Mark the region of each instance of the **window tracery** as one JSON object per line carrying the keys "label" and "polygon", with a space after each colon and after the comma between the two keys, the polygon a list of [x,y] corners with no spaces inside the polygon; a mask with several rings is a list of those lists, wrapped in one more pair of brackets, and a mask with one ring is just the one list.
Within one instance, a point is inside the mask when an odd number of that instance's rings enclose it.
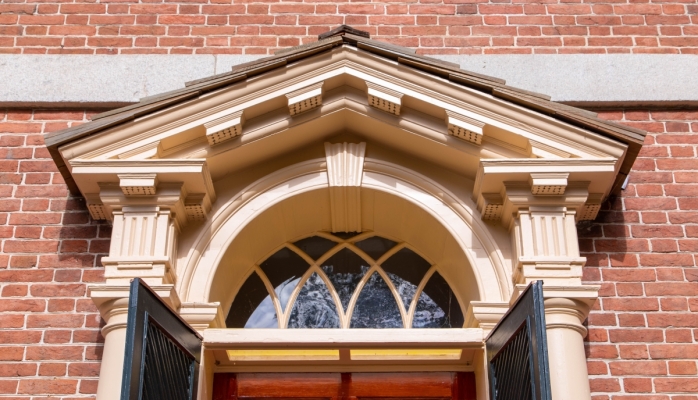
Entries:
{"label": "window tracery", "polygon": [[315,235],[286,244],[257,266],[239,290],[231,307],[225,324],[230,328],[461,328],[464,322],[462,309],[451,288],[436,268],[405,244],[369,233],[344,233],[332,234],[321,232]]}

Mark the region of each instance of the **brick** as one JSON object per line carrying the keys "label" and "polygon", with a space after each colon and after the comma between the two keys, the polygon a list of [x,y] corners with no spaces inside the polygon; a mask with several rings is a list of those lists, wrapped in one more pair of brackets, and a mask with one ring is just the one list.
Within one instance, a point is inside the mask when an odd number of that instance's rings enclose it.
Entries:
{"label": "brick", "polygon": [[620,357],[624,359],[630,360],[641,359],[649,359],[649,354],[648,350],[647,345],[644,344],[640,345],[620,345]]}
{"label": "brick", "polygon": [[4,363],[0,363],[0,377],[30,376],[35,376],[37,369],[37,365],[33,363]]}
{"label": "brick", "polygon": [[44,345],[42,346],[28,346],[26,350],[26,360],[82,360],[84,350],[82,346],[50,346]]}
{"label": "brick", "polygon": [[0,315],[0,329],[15,328],[20,328],[24,326],[24,315],[18,314],[8,314],[4,315]]}
{"label": "brick", "polygon": [[39,343],[41,339],[41,331],[12,330],[5,330],[0,332],[0,343],[7,344],[22,344]]}
{"label": "brick", "polygon": [[24,351],[24,347],[2,345],[0,347],[0,361],[20,361],[23,359]]}
{"label": "brick", "polygon": [[623,381],[623,387],[626,392],[631,393],[652,393],[652,379],[648,378],[624,378]]}
{"label": "brick", "polygon": [[696,375],[698,372],[695,361],[669,361],[668,365],[669,369],[669,374],[674,375]]}
{"label": "brick", "polygon": [[69,364],[68,369],[68,375],[72,377],[99,377],[100,363],[96,363],[73,363]]}
{"label": "brick", "polygon": [[659,392],[671,392],[694,393],[698,393],[698,378],[658,378],[654,380],[655,384],[655,389]]}
{"label": "brick", "polygon": [[72,394],[76,392],[78,381],[71,379],[26,379],[21,381],[18,389],[18,393],[23,394]]}
{"label": "brick", "polygon": [[698,327],[698,314],[690,313],[664,313],[660,314],[649,314],[647,317],[649,326],[658,327]]}
{"label": "brick", "polygon": [[688,344],[651,344],[649,347],[650,356],[654,359],[675,359],[698,358],[698,345]]}
{"label": "brick", "polygon": [[662,330],[658,329],[611,329],[609,332],[609,338],[611,342],[621,342],[626,343],[639,342],[643,342],[647,343],[652,342],[663,342],[664,338]]}
{"label": "brick", "polygon": [[619,325],[623,327],[646,327],[645,315],[643,314],[618,314]]}
{"label": "brick", "polygon": [[662,361],[619,361],[617,362],[610,362],[609,367],[612,375],[616,376],[635,375],[667,375],[667,367],[666,362]]}
{"label": "brick", "polygon": [[620,387],[619,380],[614,378],[591,378],[590,381],[590,385],[592,392],[616,392],[620,391]]}
{"label": "brick", "polygon": [[28,315],[26,324],[28,328],[76,328],[84,326],[84,315],[60,314],[52,314],[50,315]]}
{"label": "brick", "polygon": [[67,363],[47,363],[45,362],[40,364],[38,372],[38,376],[66,376]]}

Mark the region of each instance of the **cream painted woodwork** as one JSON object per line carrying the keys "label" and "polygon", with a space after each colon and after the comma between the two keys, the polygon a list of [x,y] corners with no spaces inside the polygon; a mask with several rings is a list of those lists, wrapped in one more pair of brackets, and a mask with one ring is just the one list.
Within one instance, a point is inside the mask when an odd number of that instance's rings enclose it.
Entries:
{"label": "cream painted woodwork", "polygon": [[400,115],[403,93],[366,81],[368,101],[371,106],[394,115]]}
{"label": "cream painted woodwork", "polygon": [[[204,345],[207,356],[215,359],[220,372],[278,372],[282,371],[305,372],[405,371],[473,371],[475,358],[481,347],[484,338],[482,328],[453,329],[380,329],[380,335],[373,329],[332,329],[330,335],[324,329],[292,329],[288,330],[268,329],[209,329],[204,332]],[[272,366],[265,362],[265,351],[269,354],[276,350],[281,354],[289,348],[298,348],[306,351],[308,360],[303,361],[297,354],[295,359],[279,362]],[[229,351],[241,351],[262,353],[256,357],[240,360],[231,359]],[[325,357],[312,357],[312,352],[320,350],[337,351],[337,355],[327,357],[329,352],[324,353]],[[375,356],[357,356],[351,353],[358,350],[375,350]]]}
{"label": "cream painted woodwork", "polygon": [[206,137],[210,146],[214,146],[223,142],[234,138],[241,135],[242,130],[242,126],[244,122],[244,114],[243,109],[204,124],[204,127],[206,131]]}
{"label": "cream painted woodwork", "polygon": [[289,113],[292,116],[314,109],[322,105],[323,83],[325,82],[320,82],[287,94],[286,95],[288,103]]}
{"label": "cream painted woodwork", "polygon": [[[479,399],[488,399],[482,337],[494,327],[526,282],[544,279],[553,399],[590,399],[581,325],[598,293],[598,287],[581,285],[581,270],[586,260],[580,256],[575,222],[594,219],[612,187],[629,146],[546,115],[349,46],[340,46],[205,94],[61,146],[59,150],[94,218],[114,221],[109,257],[104,257],[106,284],[90,286],[90,292],[105,321],[105,348],[97,400],[117,399],[124,344],[125,310],[129,279],[140,276],[157,288],[183,318],[209,338],[215,333],[218,341],[206,341],[199,391],[206,399],[221,349],[241,341],[237,333],[207,330],[225,327],[224,318],[241,284],[254,267],[285,243],[320,232],[365,231],[407,244],[437,267],[467,311],[465,329],[477,329],[479,344],[471,346],[470,366],[476,373]],[[312,335],[317,342],[330,341],[333,333],[325,329]],[[299,345],[295,336],[277,336],[285,348]],[[384,347],[411,329],[372,345]],[[274,371],[273,362],[258,367]]]}
{"label": "cream painted woodwork", "polygon": [[482,143],[483,129],[486,124],[475,119],[446,110],[445,112],[447,125],[449,134],[478,145]]}
{"label": "cream painted woodwork", "polygon": [[325,149],[327,164],[328,184],[330,191],[330,202],[332,221],[332,232],[361,232],[361,208],[360,189],[363,172],[366,143],[362,142],[358,144],[346,143],[325,144]]}

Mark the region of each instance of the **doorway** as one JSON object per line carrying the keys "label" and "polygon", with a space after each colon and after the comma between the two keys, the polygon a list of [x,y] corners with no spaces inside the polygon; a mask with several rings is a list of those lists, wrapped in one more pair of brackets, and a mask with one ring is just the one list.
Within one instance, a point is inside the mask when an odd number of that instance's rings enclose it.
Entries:
{"label": "doorway", "polygon": [[363,372],[359,373],[218,373],[214,374],[213,400],[266,400],[362,400],[385,399],[436,400],[476,400],[475,376],[473,372],[436,372],[376,373]]}

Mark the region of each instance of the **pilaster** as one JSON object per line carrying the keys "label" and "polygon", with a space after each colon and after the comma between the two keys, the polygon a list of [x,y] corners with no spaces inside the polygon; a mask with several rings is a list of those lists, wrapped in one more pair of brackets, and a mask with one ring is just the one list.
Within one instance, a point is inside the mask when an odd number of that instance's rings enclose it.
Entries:
{"label": "pilaster", "polygon": [[204,160],[75,160],[71,161],[73,175],[83,191],[93,218],[111,220],[113,224],[109,255],[101,259],[105,269],[105,284],[90,286],[89,293],[106,324],[102,330],[105,341],[100,377],[110,377],[99,381],[97,400],[119,400],[126,335],[130,283],[133,278],[141,278],[174,310],[182,310],[186,320],[193,322],[196,329],[204,329],[221,318],[218,304],[188,304],[182,308],[174,285],[177,279],[176,266],[178,236],[182,227],[205,219],[215,199],[211,178]]}
{"label": "pilaster", "polygon": [[103,258],[102,262],[105,267],[106,284],[127,284],[133,278],[138,277],[143,279],[150,285],[170,284],[176,282],[176,274],[174,270],[174,262],[176,258],[177,240],[181,226],[187,221],[183,203],[184,195],[181,184],[163,184],[158,187],[157,195],[132,198],[123,194],[113,185],[102,185],[100,196],[102,202],[111,212],[113,224],[109,256]]}

